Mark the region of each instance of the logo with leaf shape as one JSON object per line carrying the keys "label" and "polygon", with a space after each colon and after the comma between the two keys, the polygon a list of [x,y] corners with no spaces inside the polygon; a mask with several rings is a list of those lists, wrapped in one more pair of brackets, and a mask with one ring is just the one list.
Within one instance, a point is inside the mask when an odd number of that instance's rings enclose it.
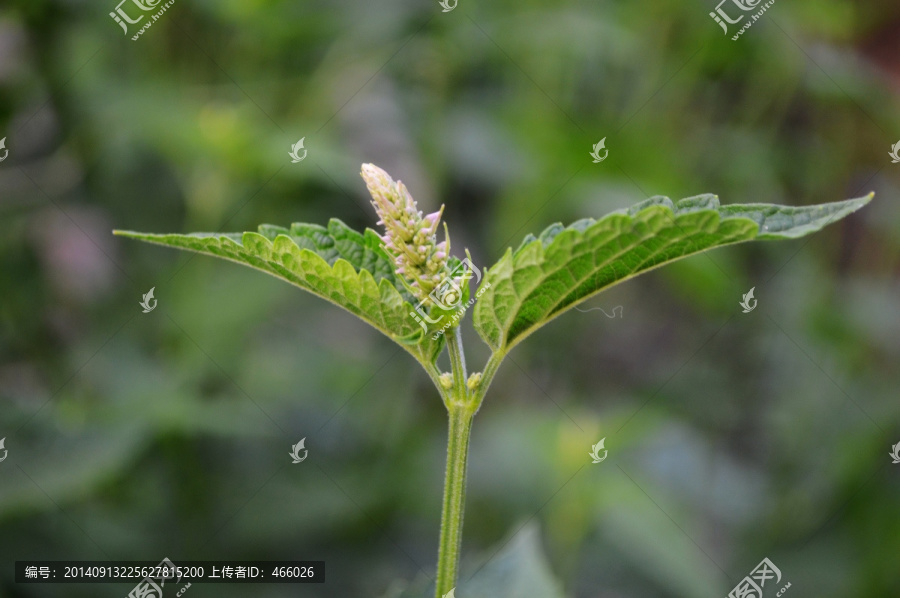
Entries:
{"label": "logo with leaf shape", "polygon": [[142,300],[139,304],[143,309],[143,313],[148,313],[152,311],[157,305],[157,300],[154,299],[154,294],[155,286],[150,291],[142,296]]}
{"label": "logo with leaf shape", "polygon": [[[593,163],[598,163],[604,161],[608,156],[609,150],[605,147],[605,143],[606,137],[605,137],[591,147],[593,147],[592,153],[591,151],[590,154],[593,159]],[[603,149],[604,153],[602,157],[598,154]]]}
{"label": "logo with leaf shape", "polygon": [[0,158],[0,162],[4,161],[7,157],[9,152],[5,145],[6,137],[0,139],[0,150],[3,150],[3,154]]}
{"label": "logo with leaf shape", "polygon": [[[608,450],[605,450],[605,437],[596,444],[592,445],[592,450],[589,454],[592,459],[594,464],[599,463],[603,461],[607,458],[608,454]],[[598,454],[603,449],[603,455],[602,457]]]}
{"label": "logo with leaf shape", "polygon": [[440,0],[439,4],[443,8],[442,12],[449,12],[456,8],[457,4],[458,4],[458,0],[452,0],[452,4],[449,0]]}
{"label": "logo with leaf shape", "polygon": [[754,298],[754,294],[755,286],[750,291],[742,296],[742,300],[739,304],[743,309],[743,313],[748,313],[754,309],[757,305],[758,301]]}
{"label": "logo with leaf shape", "polygon": [[[305,137],[302,137],[297,143],[293,145],[289,154],[292,159],[292,163],[297,163],[303,160],[307,156],[307,151],[304,147],[304,143]],[[302,149],[302,155],[298,154]]]}
{"label": "logo with leaf shape", "polygon": [[0,440],[0,450],[2,450],[2,457],[0,457],[0,462],[4,461],[7,457],[9,451],[5,449],[5,437],[1,439]]}
{"label": "logo with leaf shape", "polygon": [[[892,447],[892,451],[890,454],[893,459],[893,464],[900,464],[900,443],[898,443]],[[0,447],[2,447],[2,442],[0,442]]]}
{"label": "logo with leaf shape", "polygon": [[738,7],[745,11],[749,11],[753,9],[760,4],[761,0],[732,0]]}
{"label": "logo with leaf shape", "polygon": [[900,163],[900,140],[892,147],[892,151],[888,153],[892,159],[892,163]]}
{"label": "logo with leaf shape", "polygon": [[[299,463],[306,459],[308,455],[308,450],[305,449],[305,437],[296,444],[292,446],[292,451],[293,452],[289,453],[293,460],[293,464]],[[301,449],[303,451],[303,455],[304,456],[300,457],[300,453]]]}

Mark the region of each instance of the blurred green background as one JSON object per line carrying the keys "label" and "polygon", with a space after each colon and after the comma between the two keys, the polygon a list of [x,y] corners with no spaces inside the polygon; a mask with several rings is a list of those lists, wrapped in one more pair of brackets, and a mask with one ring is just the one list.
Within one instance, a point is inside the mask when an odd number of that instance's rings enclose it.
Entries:
{"label": "blurred green background", "polygon": [[[712,191],[726,203],[766,202],[805,205],[877,193],[868,208],[806,240],[721,248],[618,286],[582,307],[623,307],[623,318],[572,311],[517,348],[502,368],[474,425],[463,549],[464,578],[527,535],[569,597],[723,597],[766,556],[780,568],[790,596],[893,598],[900,596],[900,469],[887,454],[900,439],[900,203],[900,169],[887,154],[900,135],[900,5],[891,1],[778,2],[736,42],[709,17],[716,0],[612,2],[462,1],[445,14],[436,1],[320,2],[179,0],[135,42],[108,16],[116,2],[13,0],[0,7],[0,130],[10,154],[0,165],[0,431],[10,455],[0,466],[0,597],[124,597],[132,585],[16,585],[11,565],[24,559],[319,559],[327,561],[326,585],[193,585],[188,596],[378,597],[434,575],[446,433],[444,406],[412,358],[350,315],[277,280],[233,264],[111,237],[112,228],[160,232],[233,231],[338,217],[359,230],[376,224],[358,168],[371,161],[404,181],[427,212],[444,203],[456,255],[466,246],[481,267],[552,222],[597,217],[659,193],[678,198]],[[488,352],[466,322],[470,369],[479,370]],[[292,466],[289,447],[305,436],[310,458]],[[594,466],[586,454],[604,437],[609,459]],[[604,136],[610,157],[595,165],[587,153]],[[743,315],[737,302],[753,286],[759,308]],[[159,307],[144,315],[137,302],[153,286]],[[308,157],[292,165],[287,151],[303,136]]]}

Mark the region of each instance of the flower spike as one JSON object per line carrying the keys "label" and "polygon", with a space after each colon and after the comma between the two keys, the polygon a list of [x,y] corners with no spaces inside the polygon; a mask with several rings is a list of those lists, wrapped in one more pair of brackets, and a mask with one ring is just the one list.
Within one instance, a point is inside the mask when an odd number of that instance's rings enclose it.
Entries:
{"label": "flower spike", "polygon": [[384,226],[386,232],[381,236],[387,251],[392,257],[398,273],[402,275],[409,288],[418,299],[424,301],[429,295],[446,277],[449,252],[449,235],[444,222],[446,240],[438,244],[436,235],[444,207],[438,211],[424,216],[418,209],[415,201],[401,181],[395,181],[382,169],[372,164],[363,164],[361,174],[372,197],[372,203],[378,215],[380,224]]}

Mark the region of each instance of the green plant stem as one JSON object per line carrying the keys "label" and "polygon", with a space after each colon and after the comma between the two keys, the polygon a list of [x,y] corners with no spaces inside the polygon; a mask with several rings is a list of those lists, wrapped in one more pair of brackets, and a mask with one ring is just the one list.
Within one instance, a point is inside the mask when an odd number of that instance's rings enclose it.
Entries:
{"label": "green plant stem", "polygon": [[443,502],[437,571],[436,590],[436,598],[441,598],[456,586],[463,524],[467,468],[467,461],[469,441],[474,412],[470,405],[451,400],[449,406],[449,425],[447,461]]}
{"label": "green plant stem", "polygon": [[458,574],[466,492],[467,463],[469,442],[473,419],[494,376],[505,356],[505,352],[495,352],[486,365],[480,385],[472,389],[468,389],[464,350],[458,329],[452,328],[447,331],[447,346],[450,359],[453,383],[452,387],[442,394],[448,410],[449,424],[447,456],[436,582],[436,598],[442,598],[456,587]]}
{"label": "green plant stem", "polygon": [[467,377],[464,351],[458,329],[452,328],[446,332],[453,384],[444,396],[449,418],[447,458],[438,559],[436,590],[436,598],[442,598],[456,586],[463,524],[469,440],[473,418],[477,407],[473,406],[467,386]]}
{"label": "green plant stem", "polygon": [[465,358],[460,331],[456,328],[451,328],[446,331],[447,339],[447,343],[451,366],[451,371],[453,379],[453,392],[451,396],[451,400],[466,402],[468,392],[466,384],[467,380],[467,376]]}

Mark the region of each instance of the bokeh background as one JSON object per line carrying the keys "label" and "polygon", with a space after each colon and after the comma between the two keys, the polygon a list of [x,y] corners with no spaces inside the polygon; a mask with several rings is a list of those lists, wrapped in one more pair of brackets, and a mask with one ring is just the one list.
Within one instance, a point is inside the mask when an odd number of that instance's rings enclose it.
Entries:
{"label": "bokeh background", "polygon": [[[895,598],[900,594],[900,470],[887,453],[900,439],[900,202],[900,169],[887,154],[900,137],[900,4],[886,1],[777,2],[736,42],[708,17],[715,0],[621,2],[462,1],[446,14],[436,1],[318,2],[179,0],[135,42],[108,16],[116,2],[12,0],[0,7],[0,130],[10,154],[0,165],[0,431],[10,455],[0,466],[0,597],[124,597],[132,585],[15,585],[12,564],[23,559],[322,559],[328,563],[326,585],[194,585],[188,596],[375,597],[427,583],[435,568],[446,435],[444,407],[413,359],[344,311],[258,272],[222,261],[112,237],[112,228],[167,232],[251,230],[261,223],[344,221],[358,229],[375,226],[358,167],[372,161],[403,180],[425,210],[444,204],[456,254],[468,247],[478,265],[489,266],[528,232],[625,207],[656,193],[678,198],[712,191],[726,203],[764,202],[805,205],[877,193],[869,207],[805,240],[719,249],[630,281],[588,302],[583,308],[623,306],[621,317],[572,310],[511,353],[474,424],[464,540],[464,579],[479,569],[505,577],[506,596],[532,596],[551,575],[570,598],[723,597],[766,556],[780,568],[788,596]],[[478,370],[488,352],[466,322],[470,367]],[[291,466],[289,448],[305,437],[308,461]],[[610,457],[594,466],[586,454],[603,437]],[[610,157],[594,165],[588,151],[604,136]],[[737,302],[753,286],[759,307],[744,315]],[[145,315],[137,302],[153,286],[159,307]],[[293,165],[287,151],[302,137],[308,158]]]}

